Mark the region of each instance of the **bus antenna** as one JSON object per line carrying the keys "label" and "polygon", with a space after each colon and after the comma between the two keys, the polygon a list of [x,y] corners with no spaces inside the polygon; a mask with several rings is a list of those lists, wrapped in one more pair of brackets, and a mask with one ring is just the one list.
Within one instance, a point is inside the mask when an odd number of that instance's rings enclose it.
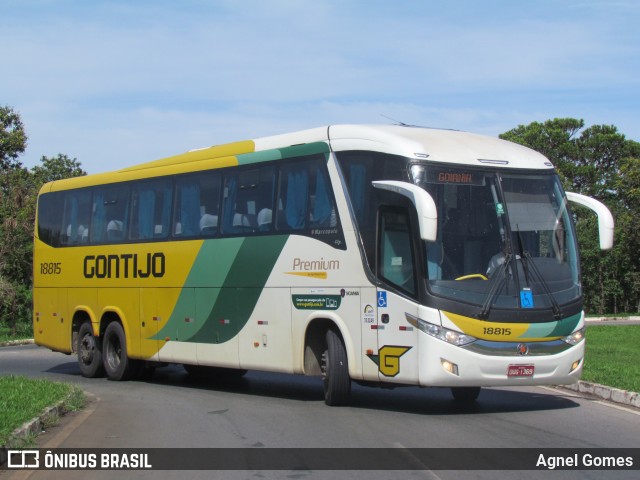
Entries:
{"label": "bus antenna", "polygon": [[383,117],[389,120],[390,120],[396,124],[402,126],[409,126],[409,125],[403,122],[397,120],[393,118],[383,114],[379,114]]}

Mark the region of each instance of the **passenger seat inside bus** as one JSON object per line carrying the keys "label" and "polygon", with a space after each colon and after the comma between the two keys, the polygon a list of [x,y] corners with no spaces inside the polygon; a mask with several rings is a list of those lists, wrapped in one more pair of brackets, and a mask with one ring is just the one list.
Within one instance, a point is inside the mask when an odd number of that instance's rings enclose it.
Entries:
{"label": "passenger seat inside bus", "polygon": [[199,224],[201,233],[204,235],[210,235],[216,233],[218,225],[218,217],[219,216],[205,213],[202,216]]}
{"label": "passenger seat inside bus", "polygon": [[124,239],[123,222],[120,220],[114,220],[109,221],[107,225],[107,241],[116,241]]}
{"label": "passenger seat inside bus", "polygon": [[272,223],[272,210],[268,208],[264,208],[258,212],[257,216],[257,220],[258,228],[261,232],[270,231]]}

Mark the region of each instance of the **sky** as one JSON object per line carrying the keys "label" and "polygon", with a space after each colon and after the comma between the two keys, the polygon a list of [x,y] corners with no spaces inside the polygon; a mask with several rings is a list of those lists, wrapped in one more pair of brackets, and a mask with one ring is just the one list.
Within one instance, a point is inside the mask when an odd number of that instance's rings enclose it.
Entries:
{"label": "sky", "polygon": [[640,2],[635,0],[303,0],[0,0],[0,105],[10,106],[20,114],[29,138],[26,152],[19,158],[27,168],[40,164],[40,157],[64,154],[77,159],[88,173],[108,171],[207,146],[339,123],[389,124],[395,121],[416,125],[457,129],[496,136],[520,125],[561,117],[582,118],[587,126],[598,124],[614,125],[628,138],[640,142]]}

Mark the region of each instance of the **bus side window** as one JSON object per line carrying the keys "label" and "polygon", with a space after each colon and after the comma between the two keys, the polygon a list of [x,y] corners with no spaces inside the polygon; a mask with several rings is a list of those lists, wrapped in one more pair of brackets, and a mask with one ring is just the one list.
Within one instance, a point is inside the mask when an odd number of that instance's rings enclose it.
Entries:
{"label": "bus side window", "polygon": [[332,201],[330,182],[326,171],[318,165],[314,165],[315,169],[311,169],[315,177],[315,181],[310,182],[315,188],[311,195],[311,226],[316,228],[323,227],[335,227],[337,223],[335,206]]}
{"label": "bus side window", "polygon": [[145,240],[157,238],[167,238],[169,231],[170,217],[172,201],[172,183],[168,180],[159,180],[161,181],[145,182],[134,185],[132,195],[132,215],[131,238],[136,239]]}
{"label": "bus side window", "polygon": [[224,181],[225,187],[223,197],[223,233],[232,235],[237,234],[249,234],[261,232],[267,232],[271,230],[272,213],[275,178],[275,169],[269,166],[258,169],[244,170],[226,175]]}
{"label": "bus side window", "polygon": [[280,175],[280,188],[278,206],[278,228],[282,230],[302,230],[306,225],[306,221],[309,185],[308,172],[308,165],[305,163],[284,166],[281,170]]}
{"label": "bus side window", "polygon": [[61,244],[70,246],[87,243],[88,239],[91,213],[90,209],[91,205],[91,191],[87,189],[67,192],[65,196],[63,220],[63,226],[61,234]]}
{"label": "bus side window", "polygon": [[278,200],[277,226],[279,230],[302,230],[306,228],[323,228],[336,227],[338,223],[329,177],[325,167],[325,162],[319,160],[294,163],[283,166],[280,173],[280,184]]}
{"label": "bus side window", "polygon": [[412,295],[416,293],[416,281],[412,240],[408,211],[404,209],[385,209],[380,210],[380,227],[378,269],[378,276]]}
{"label": "bus side window", "polygon": [[127,233],[129,217],[129,187],[124,185],[114,185],[109,187],[102,187],[95,189],[93,197],[92,226],[90,234],[91,243],[116,243],[124,241]]}
{"label": "bus side window", "polygon": [[173,226],[173,235],[180,237],[209,236],[217,235],[219,227],[218,223],[220,195],[220,175],[210,172],[201,172],[196,175],[190,175],[180,178],[177,182],[175,216]]}
{"label": "bus side window", "polygon": [[66,229],[64,232],[64,238],[62,238],[63,230],[64,198],[65,194],[62,192],[54,192],[41,195],[38,201],[38,236],[41,241],[48,245],[55,247],[60,246],[67,236]]}

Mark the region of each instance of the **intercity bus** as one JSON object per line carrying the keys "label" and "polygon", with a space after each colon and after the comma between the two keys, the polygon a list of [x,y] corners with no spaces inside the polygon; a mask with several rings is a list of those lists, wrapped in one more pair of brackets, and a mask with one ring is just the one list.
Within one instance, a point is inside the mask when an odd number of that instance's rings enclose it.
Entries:
{"label": "intercity bus", "polygon": [[568,200],[590,208],[598,215],[601,249],[612,248],[613,220],[608,208],[594,199],[564,191],[552,163],[539,153],[507,141],[463,132],[406,126],[332,126],[210,147],[111,172],[46,183],[39,194],[34,249],[34,330],[36,344],[76,356],[83,376],[127,380],[157,365],[182,364],[188,372],[214,376],[241,375],[250,369],[320,377],[327,405],[348,404],[352,383],[388,387],[412,385],[451,388],[454,399],[474,402],[483,386],[524,386],[575,383],[581,375],[585,347],[578,246]]}

